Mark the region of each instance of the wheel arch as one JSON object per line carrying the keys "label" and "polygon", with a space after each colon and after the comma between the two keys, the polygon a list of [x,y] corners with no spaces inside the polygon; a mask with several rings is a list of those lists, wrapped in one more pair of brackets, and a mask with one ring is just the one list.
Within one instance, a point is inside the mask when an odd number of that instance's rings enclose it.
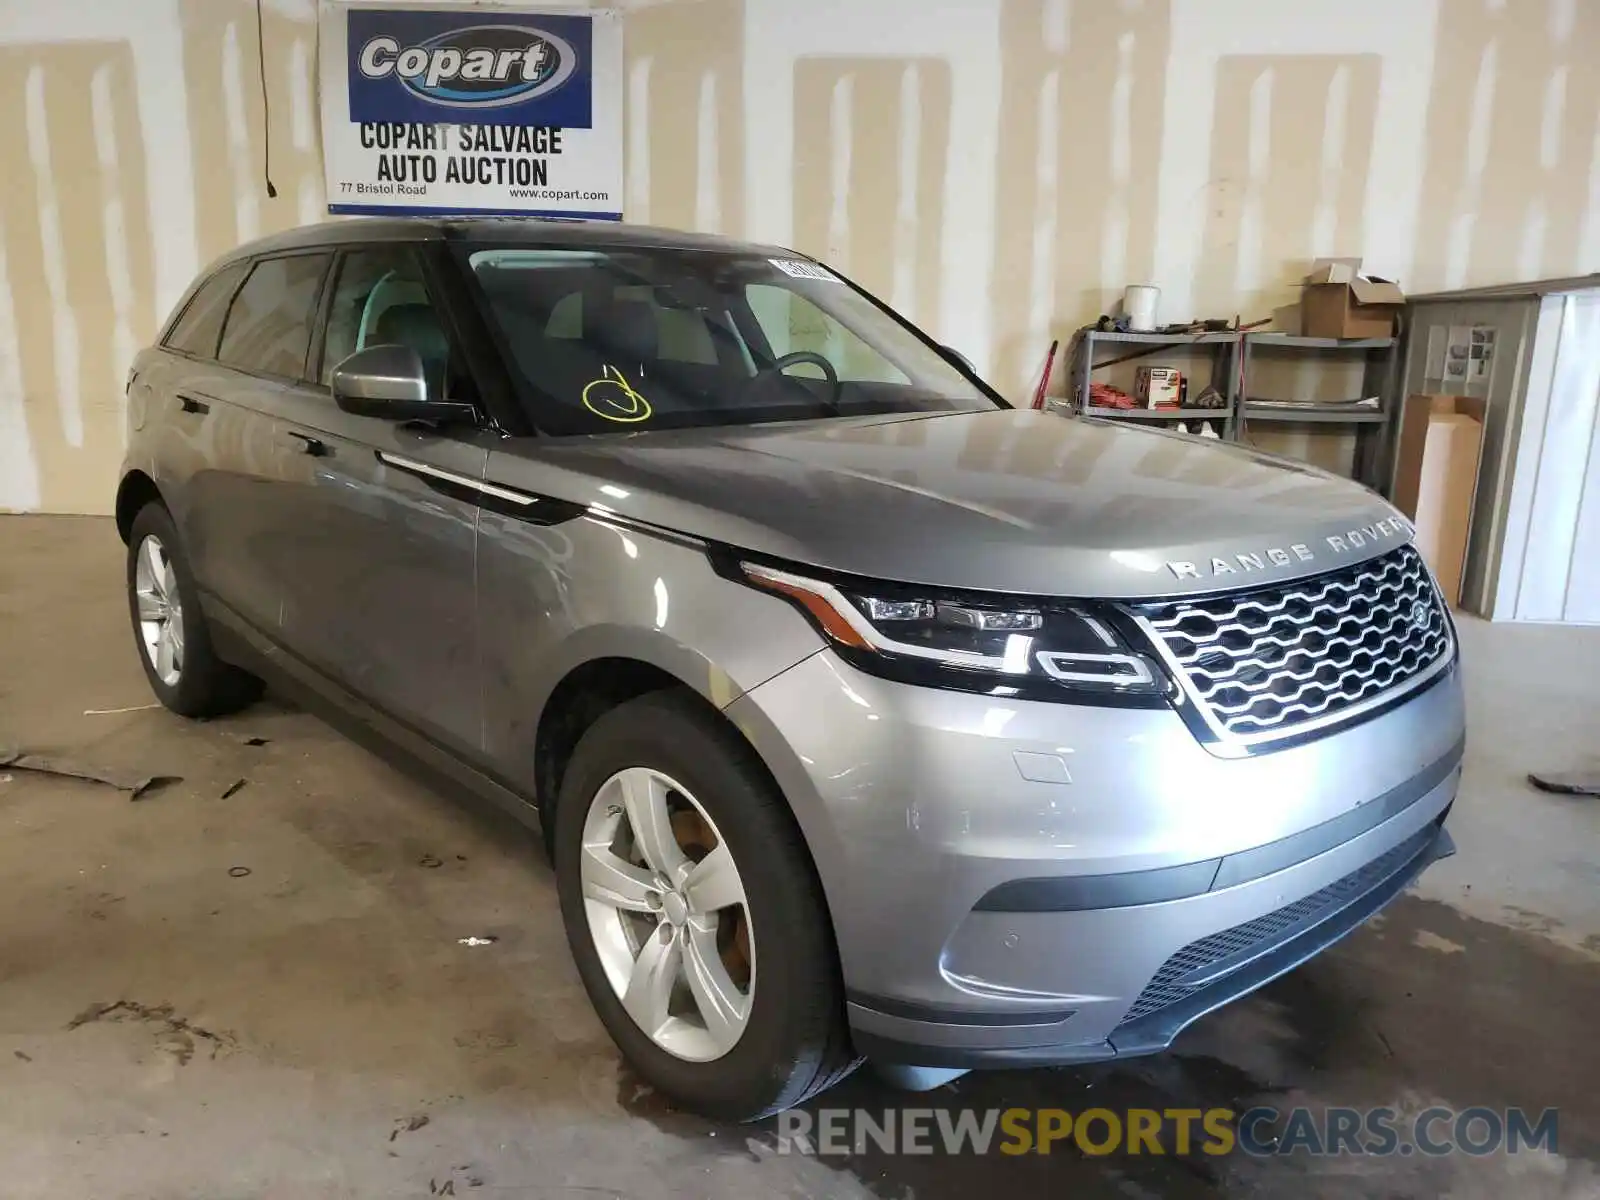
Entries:
{"label": "wheel arch", "polygon": [[138,514],[148,503],[157,502],[170,509],[154,480],[143,471],[135,468],[124,475],[118,486],[114,508],[116,527],[124,545],[129,541],[132,525]]}
{"label": "wheel arch", "polygon": [[676,675],[657,664],[630,656],[608,655],[583,661],[568,669],[551,690],[540,709],[535,729],[533,765],[541,828],[547,851],[551,850],[557,800],[568,763],[583,734],[606,713],[631,700],[656,691],[679,690],[699,695]]}
{"label": "wheel arch", "polygon": [[551,670],[552,686],[538,703],[532,747],[532,775],[542,834],[548,851],[555,826],[555,808],[566,766],[580,738],[604,713],[650,692],[676,690],[709,714],[737,740],[785,802],[809,849],[808,823],[779,783],[779,776],[755,740],[727,711],[747,691],[712,662],[689,648],[643,631],[616,629],[592,644],[588,638],[576,638],[559,670]]}
{"label": "wheel arch", "polygon": [[[530,695],[525,685],[522,698],[532,712],[533,743],[522,742],[519,751],[532,757],[521,762],[515,776],[531,781],[542,824],[549,829],[563,762],[550,763],[551,732],[577,719],[569,711],[579,698],[590,697],[592,711],[584,710],[588,717],[571,737],[568,754],[579,736],[601,713],[647,692],[675,687],[694,693],[703,703],[719,714],[745,690],[707,655],[661,632],[609,621],[574,630],[550,650],[537,669],[524,672],[524,679],[535,682]],[[593,697],[605,702],[593,709]]]}

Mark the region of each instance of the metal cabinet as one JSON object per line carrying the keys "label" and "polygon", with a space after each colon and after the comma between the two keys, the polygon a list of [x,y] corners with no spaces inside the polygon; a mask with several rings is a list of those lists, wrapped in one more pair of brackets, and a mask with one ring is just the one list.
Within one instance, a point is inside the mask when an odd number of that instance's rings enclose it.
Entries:
{"label": "metal cabinet", "polygon": [[1472,394],[1487,401],[1483,456],[1463,584],[1462,607],[1491,619],[1600,624],[1600,275],[1583,278],[1415,297],[1409,301],[1404,379],[1406,393]]}

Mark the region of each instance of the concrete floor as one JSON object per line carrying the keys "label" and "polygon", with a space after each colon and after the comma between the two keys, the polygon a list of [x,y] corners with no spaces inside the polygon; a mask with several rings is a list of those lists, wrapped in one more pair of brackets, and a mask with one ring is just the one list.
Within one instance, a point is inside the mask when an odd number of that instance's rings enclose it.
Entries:
{"label": "concrete floor", "polygon": [[[532,839],[501,817],[451,797],[302,712],[271,701],[229,720],[192,725],[151,706],[126,625],[121,548],[109,520],[0,517],[0,743],[183,780],[135,802],[106,786],[0,770],[0,1197],[409,1197],[439,1194],[532,1197],[965,1196],[987,1186],[1017,1197],[1600,1196],[1600,1056],[1593,1025],[1600,1008],[1600,802],[1538,795],[1521,782],[1527,769],[1572,767],[1600,749],[1600,631],[1464,626],[1473,727],[1465,784],[1451,824],[1461,851],[1377,923],[1263,992],[1192,1027],[1173,1054],[1117,1067],[970,1076],[917,1105],[1195,1108],[1276,1104],[1561,1108],[1559,1156],[1421,1159],[1084,1158],[1071,1151],[1026,1159],[862,1156],[841,1161],[777,1154],[774,1128],[716,1126],[669,1111],[622,1068],[580,989],[558,924],[552,877]],[[881,1108],[906,1101],[860,1073],[826,1102]],[[495,935],[490,946],[460,946],[467,935]]]}

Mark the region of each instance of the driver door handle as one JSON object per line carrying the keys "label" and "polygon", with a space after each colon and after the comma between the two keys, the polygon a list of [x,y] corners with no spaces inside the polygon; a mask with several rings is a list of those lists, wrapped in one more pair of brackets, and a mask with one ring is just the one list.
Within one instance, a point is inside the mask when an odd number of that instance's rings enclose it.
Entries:
{"label": "driver door handle", "polygon": [[324,457],[332,454],[329,445],[312,435],[292,430],[288,432],[288,437],[297,444],[302,453],[315,457]]}

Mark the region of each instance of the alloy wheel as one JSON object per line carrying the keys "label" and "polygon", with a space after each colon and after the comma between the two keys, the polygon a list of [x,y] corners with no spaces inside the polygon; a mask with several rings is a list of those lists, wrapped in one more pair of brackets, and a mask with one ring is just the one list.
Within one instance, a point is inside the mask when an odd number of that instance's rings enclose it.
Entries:
{"label": "alloy wheel", "polygon": [[176,686],[181,676],[184,650],[182,606],[171,557],[157,536],[147,535],[138,549],[135,567],[135,592],[141,644],[154,673],[168,687]]}
{"label": "alloy wheel", "polygon": [[652,768],[632,767],[615,773],[594,795],[585,820],[580,865],[581,884],[589,930],[604,973],[629,1016],[662,1050],[687,1061],[710,1061],[730,1052],[748,1025],[755,985],[755,957],[745,890],[731,852],[704,808],[681,784]]}

